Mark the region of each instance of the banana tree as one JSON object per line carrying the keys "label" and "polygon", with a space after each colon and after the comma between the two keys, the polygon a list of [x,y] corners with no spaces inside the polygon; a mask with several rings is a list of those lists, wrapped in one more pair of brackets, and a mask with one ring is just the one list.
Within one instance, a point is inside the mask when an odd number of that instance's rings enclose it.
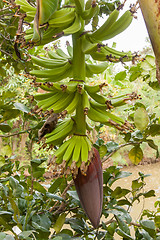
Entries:
{"label": "banana tree", "polygon": [[155,1],[143,0],[139,0],[140,7],[143,15],[144,19],[148,32],[151,42],[156,59],[156,67],[157,71],[156,73],[158,82],[160,83],[160,43],[159,45],[160,33],[159,31],[160,27],[160,2],[159,0]]}
{"label": "banana tree", "polygon": [[[138,57],[129,52],[122,52],[108,46],[102,41],[110,39],[124,31],[131,23],[134,17],[135,9],[132,8],[119,17],[120,10],[123,8],[123,4],[119,4],[100,27],[93,26],[94,30],[86,31],[85,26],[90,22],[94,23],[98,17],[99,11],[99,7],[95,0],[88,0],[85,5],[85,0],[75,0],[66,5],[61,6],[59,0],[37,0],[35,7],[24,0],[16,0],[16,4],[20,6],[20,10],[26,13],[25,21],[30,22],[30,26],[25,32],[25,37],[22,41],[21,47],[44,45],[44,44],[52,42],[64,36],[72,35],[72,46],[67,44],[68,55],[61,48],[55,48],[55,51],[48,51],[48,58],[31,56],[33,63],[41,68],[30,71],[30,73],[34,79],[34,84],[45,91],[45,93],[36,94],[34,97],[37,102],[36,111],[44,113],[54,119],[55,124],[50,128],[45,130],[45,141],[44,145],[59,146],[55,153],[55,162],[64,174],[72,174],[77,192],[82,205],[93,226],[97,228],[99,224],[101,214],[103,199],[103,188],[102,165],[98,151],[93,146],[92,141],[87,133],[91,130],[90,122],[92,121],[101,123],[118,129],[124,132],[132,127],[124,120],[111,112],[114,107],[124,105],[126,101],[136,99],[138,95],[125,95],[114,98],[110,98],[105,95],[101,91],[103,87],[107,86],[107,80],[100,84],[94,85],[87,84],[87,79],[105,71],[108,66],[108,62],[116,62],[135,61]],[[93,64],[89,63],[88,59],[95,60]]]}

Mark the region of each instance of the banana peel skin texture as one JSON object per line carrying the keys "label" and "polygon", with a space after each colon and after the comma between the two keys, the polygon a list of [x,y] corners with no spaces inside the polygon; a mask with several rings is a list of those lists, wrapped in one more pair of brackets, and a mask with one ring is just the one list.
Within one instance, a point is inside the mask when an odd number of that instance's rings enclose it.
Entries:
{"label": "banana peel skin texture", "polygon": [[78,195],[82,206],[86,214],[90,220],[94,228],[97,228],[99,225],[100,218],[102,210],[103,198],[103,178],[102,165],[98,150],[96,148],[92,148],[92,150],[93,156],[88,168],[86,175],[83,175],[79,169],[78,173],[74,181],[76,189]]}
{"label": "banana peel skin texture", "polygon": [[139,0],[139,3],[142,13],[147,29],[151,42],[156,59],[156,66],[157,70],[156,75],[157,75],[157,79],[160,85],[160,0]]}

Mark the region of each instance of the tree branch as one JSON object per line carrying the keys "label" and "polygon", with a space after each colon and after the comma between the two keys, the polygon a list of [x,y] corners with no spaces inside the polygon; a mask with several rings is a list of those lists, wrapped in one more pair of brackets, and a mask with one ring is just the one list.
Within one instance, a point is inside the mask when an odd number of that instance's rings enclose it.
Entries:
{"label": "tree branch", "polygon": [[114,150],[102,160],[102,163],[106,161],[116,152],[121,148],[125,147],[126,146],[137,144],[140,144],[142,142],[130,142],[128,143],[122,144],[118,146],[118,148]]}
{"label": "tree branch", "polygon": [[0,137],[2,137],[6,138],[10,137],[21,134],[25,133],[31,130],[31,128],[28,129],[23,131],[17,132],[19,133],[15,133],[8,135],[0,135]]}
{"label": "tree branch", "polygon": [[[65,196],[70,187],[73,185],[73,180],[71,180],[71,181],[64,190],[61,196],[61,197],[65,199]],[[60,210],[63,208],[64,204],[63,202],[62,202],[58,209],[54,212],[54,215],[56,215],[59,211]],[[59,202],[58,200],[54,205],[49,211],[49,212],[53,212],[54,209]]]}

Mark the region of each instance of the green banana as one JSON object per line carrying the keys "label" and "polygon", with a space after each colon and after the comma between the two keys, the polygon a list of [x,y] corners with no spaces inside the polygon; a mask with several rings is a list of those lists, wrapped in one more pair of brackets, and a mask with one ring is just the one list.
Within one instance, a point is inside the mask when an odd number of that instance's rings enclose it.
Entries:
{"label": "green banana", "polygon": [[82,137],[78,136],[74,136],[76,140],[76,142],[72,157],[72,162],[78,162],[80,156],[81,148],[81,141]]}
{"label": "green banana", "polygon": [[63,129],[67,127],[71,120],[72,119],[69,118],[65,119],[61,122],[57,124],[55,129],[50,133],[48,133],[44,136],[46,136],[46,138],[48,138],[58,133],[59,132],[63,131]]}
{"label": "green banana", "polygon": [[62,10],[59,10],[54,13],[56,14],[53,14],[51,19],[48,22],[50,26],[55,28],[57,27],[61,28],[60,27],[64,29],[65,28],[67,27],[74,22],[75,16],[75,12],[74,10],[66,11],[65,12],[67,14],[64,14],[60,17],[58,17],[56,16],[58,11],[62,11],[63,10],[64,13],[64,10],[63,8]]}
{"label": "green banana", "polygon": [[[52,82],[52,84],[47,82],[48,83],[44,83],[39,86],[40,88],[46,91],[54,93],[57,93],[57,89],[53,84]],[[61,87],[59,90],[60,91],[62,91]]]}
{"label": "green banana", "polygon": [[52,91],[51,93],[42,93],[34,95],[34,99],[37,100],[42,100],[47,99],[53,96],[53,95]]}
{"label": "green banana", "polygon": [[70,139],[66,141],[58,148],[54,154],[57,158],[62,157],[63,160],[63,156],[66,150],[66,149],[70,143],[71,141],[71,137]]}
{"label": "green banana", "polygon": [[77,92],[77,82],[70,81],[67,85],[66,92],[71,93],[75,92],[76,90]]}
{"label": "green banana", "polygon": [[70,56],[69,56],[65,53],[64,52],[62,49],[58,48],[56,50],[56,54],[60,55],[58,56],[66,59],[70,59]]}
{"label": "green banana", "polygon": [[124,119],[121,118],[109,112],[107,112],[108,117],[113,121],[119,124],[124,124],[125,123]]}
{"label": "green banana", "polygon": [[89,110],[88,111],[88,115],[87,113],[88,118],[89,118],[93,121],[102,123],[106,124],[108,122],[109,118],[106,111],[105,113],[104,111],[102,112],[96,110],[92,107],[91,106]]}
{"label": "green banana", "polygon": [[48,54],[49,58],[56,60],[62,60],[63,61],[68,59],[68,57],[66,54],[67,57],[63,57],[59,55],[55,52],[51,51],[48,51]]}
{"label": "green banana", "polygon": [[[102,33],[98,35],[100,36],[97,36],[96,41],[98,40],[101,41],[107,40],[112,38],[124,31],[131,23],[133,19],[132,13],[128,10],[122,15],[122,16],[107,29]],[[92,37],[93,39],[93,36]]]}
{"label": "green banana", "polygon": [[54,61],[50,59],[41,57],[41,58],[33,56],[31,56],[32,61],[39,66],[46,68],[53,69],[59,67],[63,67],[67,62],[67,60],[63,61],[65,60],[60,60]]}
{"label": "green banana", "polygon": [[95,102],[97,101],[90,100],[90,103],[91,107],[100,109],[105,111],[107,109],[107,105],[106,104],[102,104]]}
{"label": "green banana", "polygon": [[104,31],[105,33],[108,29],[112,28],[113,25],[116,21],[119,15],[119,12],[116,8],[109,16],[103,25],[98,29],[97,30],[90,34],[88,34],[89,38],[93,40],[93,43],[95,39],[98,40],[100,39],[103,34],[104,36]]}
{"label": "green banana", "polygon": [[63,161],[63,156],[59,156],[61,157],[57,157],[56,160],[56,164],[61,164]]}
{"label": "green banana", "polygon": [[91,72],[87,66],[87,64],[85,64],[86,77],[88,78],[92,78],[94,74]]}
{"label": "green banana", "polygon": [[98,4],[96,5],[90,5],[92,6],[88,9],[84,11],[83,11],[82,15],[81,15],[84,20],[86,20],[90,19],[96,15],[97,13],[98,15],[99,9]]}
{"label": "green banana", "polygon": [[126,55],[124,52],[120,52],[116,50],[114,51],[115,50],[110,51],[112,50],[108,48],[110,47],[104,46],[106,47],[102,47],[100,50],[100,54],[101,53],[106,55],[106,60],[110,61],[111,62],[118,62],[122,61],[125,62],[130,61],[134,58],[133,57],[130,53],[130,55]]}
{"label": "green banana", "polygon": [[115,115],[107,111],[105,111],[102,109],[94,105],[92,105],[94,109],[95,110],[100,113],[103,114],[105,115],[103,116],[110,117],[108,118],[115,122],[119,124],[124,124],[124,120],[122,118],[118,117]]}
{"label": "green banana", "polygon": [[67,51],[70,57],[73,58],[73,47],[68,44],[67,45]]}
{"label": "green banana", "polygon": [[69,27],[63,30],[64,35],[68,35],[73,34],[77,32],[81,29],[81,21],[78,15],[76,14],[75,20],[74,20],[73,24]]}
{"label": "green banana", "polygon": [[108,66],[108,63],[106,62],[101,63],[96,65],[94,64],[87,64],[86,62],[87,67],[92,74],[99,74],[105,71]]}
{"label": "green banana", "polygon": [[90,54],[97,51],[99,45],[96,43],[91,43],[91,42],[85,35],[83,39],[82,37],[82,51],[86,54]]}
{"label": "green banana", "polygon": [[20,5],[20,9],[26,13],[27,14],[27,18],[24,19],[28,19],[30,22],[33,21],[34,18],[36,13],[36,8],[35,8],[29,4],[26,0],[17,0],[14,2],[18,5]]}
{"label": "green banana", "polygon": [[49,26],[47,30],[46,31],[43,27],[43,35],[40,42],[34,44],[37,45],[44,45],[50,42],[52,42],[57,39],[61,37],[62,34],[61,34],[63,30],[63,28],[54,28],[50,26]]}
{"label": "green banana", "polygon": [[89,97],[87,93],[86,92],[85,90],[82,95],[82,104],[85,116],[86,114],[87,116],[88,110],[90,107]]}
{"label": "green banana", "polygon": [[60,98],[61,100],[61,98],[63,94],[64,93],[56,92],[58,93],[51,95],[53,96],[47,99],[41,100],[38,104],[38,106],[42,108],[44,110],[48,108],[52,105],[54,104],[52,103],[56,103]]}
{"label": "green banana", "polygon": [[92,144],[87,135],[85,138],[85,140],[87,143],[88,147],[88,151],[90,151],[92,147]]}
{"label": "green banana", "polygon": [[93,60],[102,61],[107,61],[107,57],[106,54],[99,52],[95,52],[91,53],[91,58],[92,56]]}
{"label": "green banana", "polygon": [[87,137],[82,137],[81,140],[82,147],[81,148],[81,161],[87,163],[88,161],[88,145],[85,139],[83,139]]}
{"label": "green banana", "polygon": [[129,57],[132,58],[133,57],[131,52],[127,52],[119,51],[114,48],[111,48],[107,46],[102,47],[109,53],[107,54],[112,54],[110,55],[117,57],[115,58],[121,57],[125,57],[125,56],[129,58]]}
{"label": "green banana", "polygon": [[71,138],[71,139],[70,143],[66,149],[66,150],[63,156],[63,160],[67,163],[70,159],[71,157],[72,159],[72,155],[76,144],[76,140],[74,136]]}
{"label": "green banana", "polygon": [[100,94],[90,92],[89,89],[87,91],[91,98],[95,100],[97,102],[101,104],[105,104],[105,103],[107,99],[102,95],[98,95]]}
{"label": "green banana", "polygon": [[73,113],[76,108],[78,103],[80,99],[80,94],[77,92],[76,92],[74,97],[72,101],[65,109],[64,114],[66,113],[70,114]]}
{"label": "green banana", "polygon": [[49,107],[48,110],[54,109],[52,110],[56,113],[59,113],[63,111],[72,101],[74,97],[74,94],[69,94],[69,95],[66,93],[64,93],[61,98],[60,101],[58,101],[54,104]]}
{"label": "green banana", "polygon": [[62,89],[63,84],[61,83],[53,83],[53,86],[51,86],[59,91],[62,91],[63,87]]}
{"label": "green banana", "polygon": [[94,86],[90,85],[85,84],[84,87],[84,89],[88,92],[93,93],[93,94],[98,92],[102,90],[101,89],[105,86],[107,86],[107,84],[105,83],[104,83],[97,85],[92,85]]}
{"label": "green banana", "polygon": [[88,132],[89,130],[89,132],[93,130],[93,128],[87,121],[86,123],[86,128]]}
{"label": "green banana", "polygon": [[53,77],[45,78],[38,81],[40,82],[57,82],[63,80],[61,79],[66,79],[67,77],[72,78],[73,76],[73,69],[71,65],[66,71],[63,71],[63,73],[61,73],[51,76]]}
{"label": "green banana", "polygon": [[83,4],[82,0],[74,0],[76,8],[76,12],[80,15],[82,15],[84,7]]}
{"label": "green banana", "polygon": [[65,65],[61,67],[57,67],[53,69],[41,70],[33,70],[29,73],[32,75],[35,75],[37,77],[44,78],[51,77],[49,78],[54,77],[55,77],[55,76],[64,74],[71,66],[72,65],[68,62],[64,64]]}
{"label": "green banana", "polygon": [[64,139],[69,135],[73,128],[74,123],[72,119],[71,120],[68,124],[63,130],[64,131],[61,131],[56,134],[55,134],[52,136],[48,138],[47,137],[46,143],[48,143],[46,144],[51,143],[59,139]]}
{"label": "green banana", "polygon": [[25,0],[15,0],[15,2],[18,6],[19,4],[21,8],[24,12],[32,12],[33,10],[35,16],[36,11],[36,8],[31,5]]}

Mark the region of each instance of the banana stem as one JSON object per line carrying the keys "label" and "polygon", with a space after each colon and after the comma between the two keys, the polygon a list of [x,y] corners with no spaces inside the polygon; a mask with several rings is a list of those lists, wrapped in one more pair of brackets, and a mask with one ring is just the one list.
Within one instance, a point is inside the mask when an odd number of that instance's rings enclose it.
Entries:
{"label": "banana stem", "polygon": [[157,78],[160,84],[160,46],[159,42],[160,36],[160,30],[159,32],[160,26],[160,15],[159,6],[160,2],[158,1],[143,0],[139,0],[140,7],[143,15],[144,19],[148,32],[151,42],[156,59],[157,77]]}
{"label": "banana stem", "polygon": [[[80,31],[79,32],[72,35],[73,49],[73,78],[78,81],[81,80],[81,81],[85,81],[85,74],[86,76],[85,67],[85,55],[82,50],[82,40],[83,36],[80,36],[84,29],[84,20],[81,19],[82,27]],[[81,97],[77,106],[75,119],[76,123],[76,128],[75,133],[78,134],[82,135],[86,134],[86,120],[83,109],[82,102],[82,97]]]}
{"label": "banana stem", "polygon": [[85,135],[86,133],[86,116],[84,114],[82,102],[82,97],[81,97],[79,102],[77,106],[75,119],[76,123],[76,127],[75,134]]}
{"label": "banana stem", "polygon": [[80,37],[80,33],[77,33],[72,35],[73,49],[73,78],[76,80],[81,80],[85,81],[85,55],[82,50],[82,40],[83,36]]}

